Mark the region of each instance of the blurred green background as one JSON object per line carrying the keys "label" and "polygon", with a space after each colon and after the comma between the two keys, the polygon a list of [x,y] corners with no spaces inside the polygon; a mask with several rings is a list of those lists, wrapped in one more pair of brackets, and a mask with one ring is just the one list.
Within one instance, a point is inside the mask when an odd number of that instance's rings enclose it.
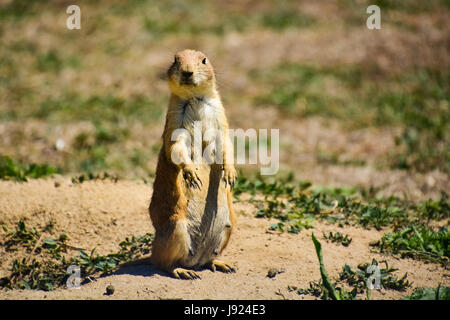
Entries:
{"label": "blurred green background", "polygon": [[[0,173],[5,177],[17,168],[27,171],[30,163],[41,164],[65,175],[85,173],[111,172],[127,178],[150,179],[154,174],[169,92],[163,76],[176,51],[186,48],[201,50],[208,55],[216,69],[219,86],[232,128],[280,128],[280,172],[294,172],[296,176],[324,184],[376,184],[376,178],[407,176],[420,183],[432,171],[430,188],[448,188],[450,165],[449,55],[450,43],[450,1],[393,0],[277,1],[262,0],[226,1],[117,1],[75,1],[81,7],[81,30],[68,30],[66,9],[74,1],[1,1],[0,8],[0,154],[11,158],[0,162]],[[375,3],[381,7],[382,30],[366,29],[366,7]],[[257,166],[240,167],[245,172],[256,172]]]}

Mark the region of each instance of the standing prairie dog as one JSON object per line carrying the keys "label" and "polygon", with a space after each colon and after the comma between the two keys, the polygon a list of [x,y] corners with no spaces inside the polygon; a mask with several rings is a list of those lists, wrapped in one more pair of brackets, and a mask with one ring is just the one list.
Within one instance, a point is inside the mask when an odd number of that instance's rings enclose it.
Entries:
{"label": "standing prairie dog", "polygon": [[[216,259],[226,246],[237,219],[233,211],[231,189],[234,184],[236,173],[233,162],[233,148],[228,132],[228,123],[216,85],[214,70],[208,59],[201,51],[185,50],[176,54],[174,61],[168,71],[168,82],[171,93],[163,135],[163,145],[159,154],[153,193],[149,209],[151,219],[156,231],[152,248],[151,263],[168,272],[176,278],[187,279],[196,279],[200,276],[193,270],[204,267],[225,272],[234,272],[235,268],[229,264]],[[198,161],[193,161],[193,146],[194,127],[200,125],[202,136],[202,149],[208,143],[209,153],[220,157],[222,161],[212,163],[203,157]],[[181,134],[174,138],[173,133],[178,129],[183,129]],[[208,132],[217,132],[216,137],[208,137]]]}

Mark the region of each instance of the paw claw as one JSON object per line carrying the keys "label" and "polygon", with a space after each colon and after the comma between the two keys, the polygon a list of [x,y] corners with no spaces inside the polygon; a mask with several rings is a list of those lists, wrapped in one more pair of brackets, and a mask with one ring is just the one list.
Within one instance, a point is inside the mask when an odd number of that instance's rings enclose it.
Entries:
{"label": "paw claw", "polygon": [[225,187],[227,187],[229,185],[231,189],[234,187],[234,183],[236,179],[236,171],[233,165],[224,165],[223,169],[224,173],[223,178],[225,183]]}
{"label": "paw claw", "polygon": [[225,273],[235,273],[237,269],[230,264],[229,263],[218,260],[215,260],[211,262],[211,265],[213,265],[209,268],[214,268],[214,272],[216,270],[218,270]]}
{"label": "paw claw", "polygon": [[194,271],[181,268],[177,268],[172,271],[172,275],[177,279],[190,280],[201,279],[201,277]]}
{"label": "paw claw", "polygon": [[195,171],[198,170],[195,166],[191,165],[184,165],[186,166],[182,169],[183,171],[183,177],[187,185],[192,188],[196,188],[200,189],[203,185],[201,180]]}

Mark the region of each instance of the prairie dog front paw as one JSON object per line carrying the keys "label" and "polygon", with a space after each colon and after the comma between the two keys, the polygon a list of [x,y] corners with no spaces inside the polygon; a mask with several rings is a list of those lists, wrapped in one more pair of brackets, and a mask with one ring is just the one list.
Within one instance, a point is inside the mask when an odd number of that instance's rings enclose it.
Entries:
{"label": "prairie dog front paw", "polygon": [[200,188],[202,185],[201,179],[199,178],[198,173],[197,174],[198,168],[193,164],[185,164],[182,169],[183,173],[183,177],[188,187],[201,189]]}
{"label": "prairie dog front paw", "polygon": [[234,167],[234,165],[224,165],[223,168],[223,177],[225,182],[225,186],[230,185],[231,188],[233,188],[237,176],[236,171]]}

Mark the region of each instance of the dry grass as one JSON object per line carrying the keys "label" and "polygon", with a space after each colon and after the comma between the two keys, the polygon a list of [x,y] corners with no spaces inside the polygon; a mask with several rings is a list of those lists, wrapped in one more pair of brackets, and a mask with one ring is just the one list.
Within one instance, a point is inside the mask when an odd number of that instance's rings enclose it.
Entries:
{"label": "dry grass", "polygon": [[[404,147],[395,145],[395,137],[400,136],[402,125],[395,124],[388,128],[347,129],[363,124],[371,126],[376,110],[367,110],[367,120],[359,117],[336,121],[325,115],[320,121],[299,115],[295,120],[269,104],[263,108],[255,104],[254,98],[268,93],[275,84],[270,82],[260,83],[251,76],[256,71],[265,71],[285,62],[320,68],[355,68],[361,71],[363,84],[374,80],[379,84],[392,75],[424,68],[445,70],[449,66],[448,43],[449,27],[445,22],[450,14],[435,1],[426,11],[392,7],[391,3],[383,13],[383,29],[375,32],[364,28],[364,3],[339,1],[323,3],[307,3],[284,2],[276,9],[267,1],[232,2],[226,5],[195,1],[191,7],[174,7],[172,3],[156,5],[136,1],[128,5],[117,3],[109,8],[102,2],[95,4],[81,2],[83,17],[81,30],[71,31],[64,27],[66,17],[64,3],[54,4],[47,2],[14,11],[6,3],[2,26],[1,51],[2,65],[0,97],[1,137],[0,152],[23,162],[43,162],[60,167],[66,172],[112,170],[130,177],[145,176],[153,171],[168,94],[162,75],[176,50],[187,47],[203,50],[209,55],[217,69],[219,82],[232,127],[280,128],[282,135],[281,157],[283,169],[302,173],[301,164],[307,162],[313,165],[359,166],[364,165],[375,171],[380,168],[387,171],[391,154],[401,153]],[[354,90],[342,88],[342,84],[321,74],[319,69],[317,77],[325,81],[318,90],[353,104],[361,103]],[[114,138],[109,141],[93,141],[94,146],[88,150],[77,150],[75,141],[78,135],[95,135],[99,128]],[[57,139],[63,139],[66,147],[63,153],[54,148]],[[196,24],[197,16],[209,17],[200,25]],[[286,14],[291,10],[298,14],[295,19]],[[444,101],[443,110],[448,109],[448,101]],[[446,171],[445,159],[440,169]],[[447,150],[446,144],[438,150]]]}

